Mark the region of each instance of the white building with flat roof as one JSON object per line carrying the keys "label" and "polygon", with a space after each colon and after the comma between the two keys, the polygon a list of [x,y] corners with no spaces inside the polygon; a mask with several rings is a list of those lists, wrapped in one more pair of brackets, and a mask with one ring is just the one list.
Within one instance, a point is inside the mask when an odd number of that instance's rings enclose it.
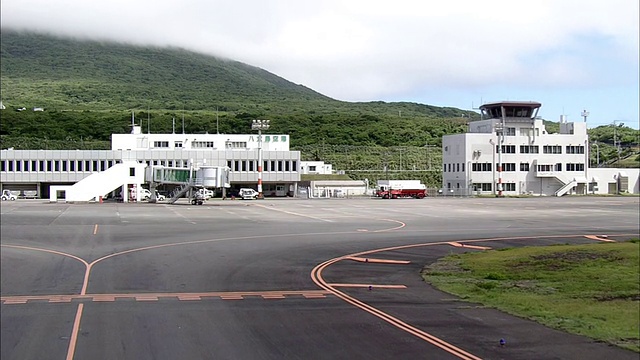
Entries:
{"label": "white building with flat roof", "polygon": [[112,150],[48,150],[44,149],[24,150],[5,149],[0,151],[0,181],[2,188],[18,192],[35,191],[40,198],[50,198],[50,186],[72,185],[95,173],[105,172],[110,168],[125,161],[133,161],[150,166],[157,166],[181,168],[210,166],[208,167],[229,167],[229,182],[233,188],[250,187],[257,188],[259,168],[258,160],[262,151],[262,173],[263,191],[265,196],[286,196],[294,193],[296,184],[300,179],[300,151],[289,151],[289,135],[279,134],[262,134],[262,139],[256,134],[142,134],[140,126],[134,126],[130,134],[112,134]]}
{"label": "white building with flat roof", "polygon": [[599,194],[640,193],[640,174],[638,169],[589,168],[589,141],[586,122],[568,122],[561,116],[559,134],[548,134],[542,119],[536,117],[541,104],[536,102],[505,101],[480,106],[483,120],[471,122],[467,133],[443,136],[442,144],[443,154],[443,188],[450,193],[470,194],[517,195],[526,194],[548,196],[561,196],[567,194]]}

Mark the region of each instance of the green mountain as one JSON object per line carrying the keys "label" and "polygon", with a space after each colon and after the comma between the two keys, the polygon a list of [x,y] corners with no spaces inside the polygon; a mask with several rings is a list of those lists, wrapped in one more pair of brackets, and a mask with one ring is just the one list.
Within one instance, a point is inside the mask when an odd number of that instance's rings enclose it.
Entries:
{"label": "green mountain", "polygon": [[[107,42],[89,41],[2,29],[0,47],[2,100],[7,109],[3,111],[0,132],[5,138],[26,137],[46,138],[51,140],[88,139],[108,141],[111,132],[128,132],[132,110],[144,122],[142,127],[154,132],[171,131],[174,117],[181,127],[183,117],[187,132],[247,133],[252,119],[264,118],[273,120],[270,132],[291,134],[293,147],[323,142],[327,144],[384,146],[438,144],[443,134],[463,131],[469,117],[478,116],[472,112],[413,103],[394,103],[376,102],[358,103],[338,101],[286,80],[265,70],[238,62],[174,48],[143,47]],[[32,112],[32,107],[43,107],[45,112]],[[14,111],[23,107],[31,111]]]}
{"label": "green mountain", "polygon": [[[302,158],[330,161],[336,169],[359,169],[372,180],[371,170],[399,172],[406,170],[405,178],[423,178],[428,183],[438,184],[441,139],[443,135],[464,132],[468,121],[478,119],[479,114],[459,109],[404,102],[346,102],[332,99],[304,86],[292,83],[265,70],[235,61],[196,53],[176,48],[141,47],[111,42],[87,41],[3,28],[0,33],[0,99],[6,108],[0,111],[0,148],[31,149],[109,149],[111,133],[129,133],[132,111],[143,130],[155,133],[171,132],[174,125],[179,132],[183,125],[187,133],[248,133],[253,119],[271,119],[271,129],[266,133],[286,133],[291,135],[291,149],[302,151]],[[593,140],[600,142],[597,155],[601,164],[616,165],[613,161],[637,154],[638,130],[620,126],[616,128],[606,126],[590,130]],[[613,146],[615,139],[623,147],[621,152]],[[548,123],[551,133],[558,123]],[[32,111],[38,106],[45,111]]]}

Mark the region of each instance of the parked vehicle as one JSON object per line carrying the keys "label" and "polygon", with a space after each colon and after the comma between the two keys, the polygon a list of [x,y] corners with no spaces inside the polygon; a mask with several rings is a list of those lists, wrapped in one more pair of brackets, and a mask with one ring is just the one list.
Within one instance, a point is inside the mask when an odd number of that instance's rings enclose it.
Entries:
{"label": "parked vehicle", "polygon": [[391,199],[412,197],[413,198],[421,199],[427,196],[426,186],[418,180],[377,180],[378,189],[376,192],[376,196],[384,199],[393,198]]}
{"label": "parked vehicle", "polygon": [[203,188],[202,188],[197,191],[201,193],[204,196],[205,200],[209,200],[211,198],[215,196],[214,191],[209,189]]}
{"label": "parked vehicle", "polygon": [[1,200],[4,201],[8,201],[6,200],[14,201],[17,199],[16,195],[15,195],[9,190],[4,190],[2,191]]}
{"label": "parked vehicle", "polygon": [[239,191],[239,197],[244,200],[252,200],[256,199],[260,195],[259,194],[256,190],[249,188],[241,188]]}
{"label": "parked vehicle", "polygon": [[191,199],[191,204],[194,205],[203,205],[203,204],[205,200],[205,196],[203,192],[202,192],[199,191],[194,193]]}
{"label": "parked vehicle", "polygon": [[166,196],[161,194],[156,190],[155,192],[156,200],[157,201],[164,201],[166,200]]}
{"label": "parked vehicle", "polygon": [[36,190],[26,190],[22,192],[22,197],[26,199],[36,199],[38,194]]}

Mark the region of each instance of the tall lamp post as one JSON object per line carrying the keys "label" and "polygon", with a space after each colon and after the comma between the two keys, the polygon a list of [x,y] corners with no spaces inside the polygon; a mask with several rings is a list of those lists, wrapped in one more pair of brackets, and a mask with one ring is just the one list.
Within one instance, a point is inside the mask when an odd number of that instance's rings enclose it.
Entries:
{"label": "tall lamp post", "polygon": [[261,134],[262,130],[268,130],[270,126],[270,120],[252,120],[252,130],[258,130],[258,168],[257,166],[258,172],[258,189],[257,189],[259,198],[263,198],[262,177],[262,167],[263,163],[262,156],[262,136]]}

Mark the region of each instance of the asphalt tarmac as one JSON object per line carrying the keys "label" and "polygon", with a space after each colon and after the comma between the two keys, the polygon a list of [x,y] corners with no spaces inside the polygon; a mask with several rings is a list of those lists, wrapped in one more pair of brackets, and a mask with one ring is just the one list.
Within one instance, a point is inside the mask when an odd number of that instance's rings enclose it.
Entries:
{"label": "asphalt tarmac", "polygon": [[420,277],[420,269],[447,254],[510,247],[621,240],[639,236],[639,197],[551,197],[532,198],[343,199],[212,200],[201,206],[186,204],[79,204],[47,203],[36,199],[1,203],[1,359],[7,359],[499,359],[638,359],[638,354],[551,329],[501,312],[465,302],[429,287]]}

